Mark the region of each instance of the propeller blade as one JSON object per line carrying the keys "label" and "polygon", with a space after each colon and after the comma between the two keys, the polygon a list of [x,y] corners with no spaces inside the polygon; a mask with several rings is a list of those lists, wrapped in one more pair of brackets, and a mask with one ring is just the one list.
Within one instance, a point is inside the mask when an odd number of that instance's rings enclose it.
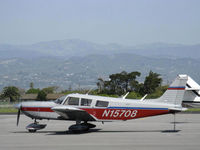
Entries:
{"label": "propeller blade", "polygon": [[20,116],[20,109],[18,109],[17,120],[17,124],[16,124],[18,127]]}
{"label": "propeller blade", "polygon": [[16,125],[18,126],[19,123],[20,113],[22,107],[22,103],[18,103],[20,104],[15,104],[14,106],[17,110],[18,108],[17,121]]}

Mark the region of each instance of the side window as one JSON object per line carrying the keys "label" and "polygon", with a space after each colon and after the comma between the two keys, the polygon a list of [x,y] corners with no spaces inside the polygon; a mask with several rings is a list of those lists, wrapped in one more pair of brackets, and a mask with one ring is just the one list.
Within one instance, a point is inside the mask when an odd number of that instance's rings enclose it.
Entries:
{"label": "side window", "polygon": [[66,105],[79,105],[79,98],[73,97],[69,97],[65,104]]}
{"label": "side window", "polygon": [[82,98],[81,101],[81,106],[90,106],[92,101],[91,99],[86,99]]}
{"label": "side window", "polygon": [[95,106],[98,107],[107,107],[109,102],[105,101],[100,101],[98,99]]}

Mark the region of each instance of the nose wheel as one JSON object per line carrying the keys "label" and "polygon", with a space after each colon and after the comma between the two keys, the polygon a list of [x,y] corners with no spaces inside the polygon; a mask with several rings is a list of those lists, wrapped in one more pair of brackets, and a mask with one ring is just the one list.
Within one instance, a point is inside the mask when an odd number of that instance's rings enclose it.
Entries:
{"label": "nose wheel", "polygon": [[26,128],[29,132],[33,133],[37,131],[38,130],[44,129],[46,126],[46,124],[38,124],[40,123],[36,121],[36,118],[34,122],[34,123],[29,124]]}
{"label": "nose wheel", "polygon": [[34,129],[28,129],[28,132],[33,133],[34,133],[38,130]]}

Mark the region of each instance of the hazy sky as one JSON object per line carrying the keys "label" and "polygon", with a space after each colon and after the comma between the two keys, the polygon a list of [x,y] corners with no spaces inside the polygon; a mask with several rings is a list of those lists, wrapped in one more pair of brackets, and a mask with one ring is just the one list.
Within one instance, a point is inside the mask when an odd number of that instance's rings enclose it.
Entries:
{"label": "hazy sky", "polygon": [[169,43],[192,44],[200,43],[200,0],[0,0],[0,43],[15,44],[29,44],[42,41],[59,40],[75,38],[100,43],[116,43],[126,45],[134,45],[146,43],[163,42]]}

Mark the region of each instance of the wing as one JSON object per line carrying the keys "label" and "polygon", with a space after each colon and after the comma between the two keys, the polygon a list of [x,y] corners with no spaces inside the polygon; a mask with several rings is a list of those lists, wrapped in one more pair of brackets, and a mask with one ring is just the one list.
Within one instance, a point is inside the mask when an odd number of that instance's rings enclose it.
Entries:
{"label": "wing", "polygon": [[64,119],[69,120],[74,120],[89,121],[96,121],[96,118],[84,110],[74,107],[65,105],[60,105],[62,106],[58,106],[51,108],[51,109],[58,114]]}

